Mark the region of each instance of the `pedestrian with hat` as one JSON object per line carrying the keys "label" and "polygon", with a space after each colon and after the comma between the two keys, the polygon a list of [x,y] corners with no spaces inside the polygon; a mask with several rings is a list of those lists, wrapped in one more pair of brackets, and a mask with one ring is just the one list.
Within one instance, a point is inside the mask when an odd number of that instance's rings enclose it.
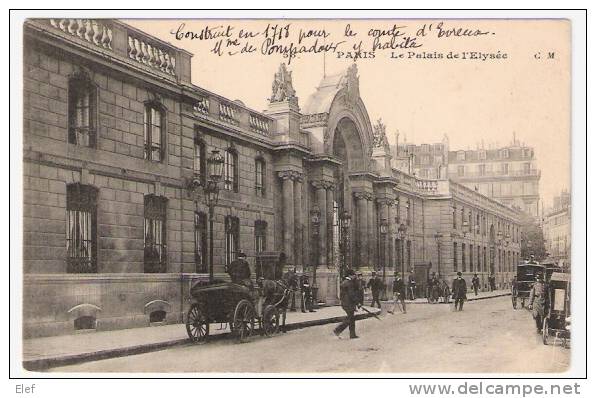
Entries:
{"label": "pedestrian with hat", "polygon": [[528,309],[532,310],[532,314],[534,318],[536,323],[537,333],[542,334],[543,322],[546,311],[546,305],[547,301],[546,299],[547,291],[546,286],[543,275],[540,273],[535,276],[536,281],[533,285],[530,292]]}
{"label": "pedestrian with hat", "polygon": [[359,271],[356,274],[357,283],[359,291],[359,296],[360,298],[359,303],[361,306],[364,305],[364,294],[366,286],[366,283],[363,278],[363,273]]}
{"label": "pedestrian with hat", "polygon": [[372,296],[372,300],[371,307],[374,307],[376,302],[379,308],[381,308],[381,304],[379,300],[380,294],[384,287],[383,281],[376,275],[376,271],[372,271],[371,278],[368,282],[366,287],[371,289]]}
{"label": "pedestrian with hat", "polygon": [[401,276],[401,274],[396,272],[394,275],[395,278],[392,285],[393,299],[393,309],[387,313],[394,314],[396,307],[400,307],[400,311],[405,314],[406,313],[405,298],[406,293],[405,290],[405,284]]}
{"label": "pedestrian with hat", "polygon": [[480,286],[480,281],[478,276],[477,273],[474,273],[474,275],[471,282],[472,282],[472,286],[476,297],[478,295],[478,291]]}
{"label": "pedestrian with hat", "polygon": [[354,314],[361,306],[359,301],[360,299],[358,283],[355,273],[352,269],[347,269],[345,278],[340,285],[340,297],[342,309],[346,312],[346,317],[333,331],[335,336],[340,337],[341,333],[347,328],[349,327],[350,339],[358,338],[355,327],[355,318]]}
{"label": "pedestrian with hat", "polygon": [[452,285],[452,296],[455,302],[455,311],[463,311],[463,301],[467,299],[466,295],[467,289],[466,281],[462,277],[462,273],[457,271],[457,277],[453,280]]}

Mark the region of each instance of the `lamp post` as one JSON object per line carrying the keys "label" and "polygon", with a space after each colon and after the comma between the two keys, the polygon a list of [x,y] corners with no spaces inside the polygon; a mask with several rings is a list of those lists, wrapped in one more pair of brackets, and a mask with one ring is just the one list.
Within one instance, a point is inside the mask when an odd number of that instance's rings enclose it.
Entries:
{"label": "lamp post", "polygon": [[224,159],[218,150],[212,150],[211,156],[207,159],[208,167],[208,179],[204,188],[207,203],[209,211],[209,281],[213,283],[214,277],[213,250],[213,245],[214,235],[213,231],[214,209],[218,201],[219,189],[218,184],[222,176]]}
{"label": "lamp post", "polygon": [[313,270],[312,296],[313,304],[313,308],[318,309],[318,301],[317,297],[318,289],[316,274],[318,266],[319,250],[319,240],[320,218],[320,211],[319,207],[315,203],[311,212],[312,237],[313,237],[313,258],[312,262]]}
{"label": "lamp post", "polygon": [[347,262],[348,254],[349,234],[351,222],[351,215],[345,210],[341,213],[340,218],[341,232],[342,236],[341,251],[342,259],[340,271],[340,280],[343,280],[348,265]]}
{"label": "lamp post", "polygon": [[403,250],[404,252],[403,242],[407,228],[403,223],[399,225],[397,234],[397,238],[399,243],[400,253],[401,271],[402,275],[405,275],[404,261],[404,257]]}
{"label": "lamp post", "polygon": [[438,264],[438,278],[441,279],[441,245],[440,238],[443,236],[438,232],[434,234],[434,237],[437,244]]}
{"label": "lamp post", "polygon": [[387,235],[388,225],[387,219],[383,218],[380,222],[380,228],[382,251],[382,270],[383,288],[381,300],[387,300],[386,293],[386,239]]}

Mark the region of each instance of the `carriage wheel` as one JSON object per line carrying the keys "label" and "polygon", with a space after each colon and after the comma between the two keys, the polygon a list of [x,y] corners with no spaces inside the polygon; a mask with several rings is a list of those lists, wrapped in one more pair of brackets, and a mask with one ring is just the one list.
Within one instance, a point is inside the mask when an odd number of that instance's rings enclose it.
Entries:
{"label": "carriage wheel", "polygon": [[263,314],[263,330],[265,335],[269,337],[273,336],[279,332],[280,320],[280,314],[277,308],[273,305],[269,305],[264,308]]}
{"label": "carriage wheel", "polygon": [[245,299],[243,299],[238,303],[234,312],[233,325],[233,330],[240,342],[245,342],[253,334],[255,321],[255,313],[254,308],[251,302]]}
{"label": "carriage wheel", "polygon": [[198,304],[192,304],[192,305],[187,314],[186,325],[186,329],[190,340],[195,343],[203,342],[209,333],[209,325],[208,320],[204,313],[200,308]]}
{"label": "carriage wheel", "polygon": [[547,345],[548,343],[549,332],[547,324],[547,317],[545,317],[543,321],[542,336],[542,340],[544,345]]}
{"label": "carriage wheel", "polygon": [[513,309],[516,309],[517,307],[517,296],[513,296],[513,294],[511,299],[512,301],[512,305]]}

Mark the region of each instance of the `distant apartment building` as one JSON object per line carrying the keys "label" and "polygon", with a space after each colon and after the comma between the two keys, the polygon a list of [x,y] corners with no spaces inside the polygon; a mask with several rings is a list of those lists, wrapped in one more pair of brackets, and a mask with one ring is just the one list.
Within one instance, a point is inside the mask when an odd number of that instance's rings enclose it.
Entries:
{"label": "distant apartment building", "polygon": [[449,151],[448,160],[448,178],[478,191],[483,194],[495,199],[506,205],[518,208],[534,217],[539,217],[539,191],[540,171],[536,167],[536,160],[533,148],[524,145],[515,140],[510,145],[493,149],[482,149]]}
{"label": "distant apartment building", "polygon": [[543,232],[546,249],[550,256],[550,258],[564,266],[568,266],[570,257],[571,233],[571,204],[569,192],[565,190],[558,196],[554,197],[552,208],[544,212],[543,219]]}

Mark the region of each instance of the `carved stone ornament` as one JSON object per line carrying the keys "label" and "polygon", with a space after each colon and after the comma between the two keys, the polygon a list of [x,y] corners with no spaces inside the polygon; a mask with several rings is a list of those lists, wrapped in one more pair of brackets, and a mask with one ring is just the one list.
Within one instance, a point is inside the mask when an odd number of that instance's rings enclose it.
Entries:
{"label": "carved stone ornament", "polygon": [[364,200],[369,201],[373,200],[374,196],[371,193],[367,192],[357,192],[355,193],[354,194],[354,198],[357,200],[363,199]]}
{"label": "carved stone ornament", "polygon": [[311,183],[314,188],[317,189],[333,190],[335,189],[335,185],[332,181],[324,180],[315,180],[311,182]]}
{"label": "carved stone ornament", "polygon": [[386,135],[386,127],[383,123],[381,119],[378,119],[376,123],[373,127],[373,148],[381,148],[389,150],[389,146],[388,141]]}
{"label": "carved stone ornament", "polygon": [[359,80],[357,66],[354,62],[348,69],[345,76],[341,79],[340,83],[342,87],[346,89],[346,93],[345,98],[346,106],[353,108],[356,104],[358,100],[359,96]]}
{"label": "carved stone ornament", "polygon": [[291,72],[287,70],[285,63],[281,63],[277,73],[275,73],[274,78],[272,85],[272,93],[270,99],[270,103],[289,101],[290,102],[297,103],[297,99],[295,91],[292,84],[292,79]]}
{"label": "carved stone ornament", "polygon": [[327,123],[329,114],[325,112],[321,113],[305,115],[302,115],[300,121],[301,127],[312,127],[325,126]]}
{"label": "carved stone ornament", "polygon": [[293,170],[286,170],[282,171],[279,171],[277,176],[283,180],[288,179],[300,182],[303,180],[303,173]]}

